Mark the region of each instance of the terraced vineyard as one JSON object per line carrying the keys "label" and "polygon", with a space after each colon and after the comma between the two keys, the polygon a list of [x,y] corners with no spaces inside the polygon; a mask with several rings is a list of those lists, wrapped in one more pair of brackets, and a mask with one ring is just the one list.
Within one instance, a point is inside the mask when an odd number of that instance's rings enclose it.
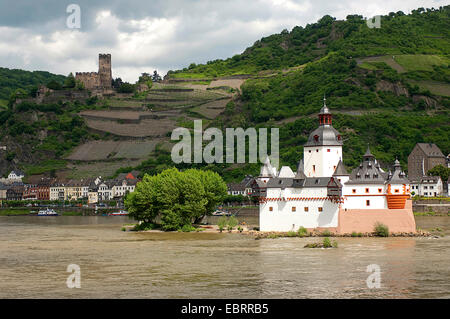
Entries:
{"label": "terraced vineyard", "polygon": [[199,87],[191,88],[189,82],[178,85],[155,83],[152,88],[147,94],[136,97],[125,94],[118,94],[101,102],[108,108],[100,110],[85,110],[78,114],[85,119],[86,125],[93,131],[103,135],[107,133],[115,140],[105,140],[91,141],[79,146],[65,158],[69,161],[70,177],[85,177],[92,173],[94,167],[104,174],[112,174],[118,168],[132,165],[135,166],[149,157],[157,145],[170,147],[170,132],[177,127],[197,119],[213,119],[222,113],[233,94],[230,89],[233,87],[238,89],[243,80],[228,80],[217,80],[210,83],[212,90],[205,87]]}

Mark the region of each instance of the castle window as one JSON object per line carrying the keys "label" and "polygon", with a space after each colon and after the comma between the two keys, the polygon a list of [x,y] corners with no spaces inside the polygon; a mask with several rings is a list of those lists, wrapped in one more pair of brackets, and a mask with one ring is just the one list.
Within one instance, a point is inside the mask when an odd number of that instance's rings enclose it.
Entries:
{"label": "castle window", "polygon": [[296,207],[292,207],[292,212],[295,212],[296,211]]}
{"label": "castle window", "polygon": [[399,189],[395,189],[395,193],[399,193]]}
{"label": "castle window", "polygon": [[380,187],[378,190],[379,193],[382,193],[382,189]]}
{"label": "castle window", "polygon": [[304,211],[307,212],[309,211],[309,208],[308,207],[304,207]]}
{"label": "castle window", "polygon": [[366,206],[370,206],[370,200],[366,200]]}
{"label": "castle window", "polygon": [[336,166],[333,166],[333,170],[336,170]]}
{"label": "castle window", "polygon": [[313,165],[313,172],[315,172],[315,165]]}
{"label": "castle window", "polygon": [[367,193],[369,193],[369,188],[366,188],[365,191]]}
{"label": "castle window", "polygon": [[319,149],[316,149],[316,152],[319,152]]}
{"label": "castle window", "polygon": [[311,153],[311,150],[309,150],[309,153]]}
{"label": "castle window", "polygon": [[273,207],[271,207],[273,206],[269,207],[269,211],[273,211]]}
{"label": "castle window", "polygon": [[318,207],[318,211],[321,212],[323,211],[323,207]]}
{"label": "castle window", "polygon": [[356,194],[354,193],[356,193],[356,189],[352,189],[352,193]]}
{"label": "castle window", "polygon": [[327,152],[330,152],[330,149],[327,149]]}

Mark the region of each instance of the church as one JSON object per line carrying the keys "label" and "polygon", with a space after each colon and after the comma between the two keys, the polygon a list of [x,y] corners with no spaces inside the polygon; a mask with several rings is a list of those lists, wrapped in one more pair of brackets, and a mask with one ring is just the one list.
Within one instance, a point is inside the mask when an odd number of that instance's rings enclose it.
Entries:
{"label": "church", "polygon": [[344,234],[355,232],[372,232],[377,222],[387,225],[390,232],[417,232],[410,197],[410,187],[409,182],[397,159],[392,170],[384,171],[368,147],[359,166],[350,173],[346,171],[343,162],[343,139],[339,132],[332,126],[332,116],[324,98],[324,102],[319,114],[319,126],[310,135],[304,147],[303,159],[299,161],[297,171],[293,172],[290,167],[284,166],[278,171],[267,158],[256,181],[255,190],[259,200],[260,231],[277,231],[281,232],[296,231],[302,226],[310,230],[328,230],[335,233]]}

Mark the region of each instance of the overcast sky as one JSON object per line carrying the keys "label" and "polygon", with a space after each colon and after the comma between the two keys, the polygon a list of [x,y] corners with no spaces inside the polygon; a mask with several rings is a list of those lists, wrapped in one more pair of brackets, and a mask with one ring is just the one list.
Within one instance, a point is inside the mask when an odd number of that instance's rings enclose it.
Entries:
{"label": "overcast sky", "polygon": [[[135,82],[141,72],[152,72],[155,68],[162,76],[169,70],[183,68],[193,62],[204,63],[209,60],[230,57],[243,51],[260,38],[286,29],[290,30],[297,25],[304,26],[315,21],[327,14],[342,20],[349,14],[359,14],[368,17],[400,10],[406,13],[419,7],[437,7],[447,5],[450,1],[414,0],[277,0],[130,0],[126,1],[110,0],[40,0],[0,0],[0,67],[16,68],[28,70],[43,70],[59,74],[80,71],[98,71],[98,53],[112,53],[113,77],[120,77],[125,81]],[[66,12],[69,4],[78,4],[81,10],[81,29],[69,29],[66,22],[71,13]]]}

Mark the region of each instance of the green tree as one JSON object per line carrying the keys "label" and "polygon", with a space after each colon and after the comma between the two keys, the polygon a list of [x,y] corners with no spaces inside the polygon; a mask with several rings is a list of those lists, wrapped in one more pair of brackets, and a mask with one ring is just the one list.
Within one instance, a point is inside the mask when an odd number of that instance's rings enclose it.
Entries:
{"label": "green tree", "polygon": [[161,225],[164,230],[177,230],[186,225],[191,225],[213,210],[221,200],[226,190],[225,184],[218,174],[211,172],[192,169],[181,172],[174,168],[169,168],[157,175],[145,175],[142,181],[138,183],[134,192],[129,194],[124,201],[131,217],[146,223],[154,223],[158,217],[161,221]]}
{"label": "green tree", "polygon": [[211,215],[219,204],[221,204],[227,194],[227,186],[220,175],[215,172],[210,171],[206,171],[194,169],[188,169],[185,173],[194,175],[199,179],[204,189],[205,193],[205,198],[207,202],[205,206],[205,214],[199,216],[195,222],[195,223],[199,223],[205,215]]}
{"label": "green tree", "polygon": [[66,88],[74,88],[76,86],[76,82],[75,78],[71,72],[66,79],[65,79],[63,87]]}
{"label": "green tree", "polygon": [[434,167],[427,172],[428,176],[440,176],[444,184],[447,181],[450,175],[450,168],[446,167],[442,165],[438,165]]}

